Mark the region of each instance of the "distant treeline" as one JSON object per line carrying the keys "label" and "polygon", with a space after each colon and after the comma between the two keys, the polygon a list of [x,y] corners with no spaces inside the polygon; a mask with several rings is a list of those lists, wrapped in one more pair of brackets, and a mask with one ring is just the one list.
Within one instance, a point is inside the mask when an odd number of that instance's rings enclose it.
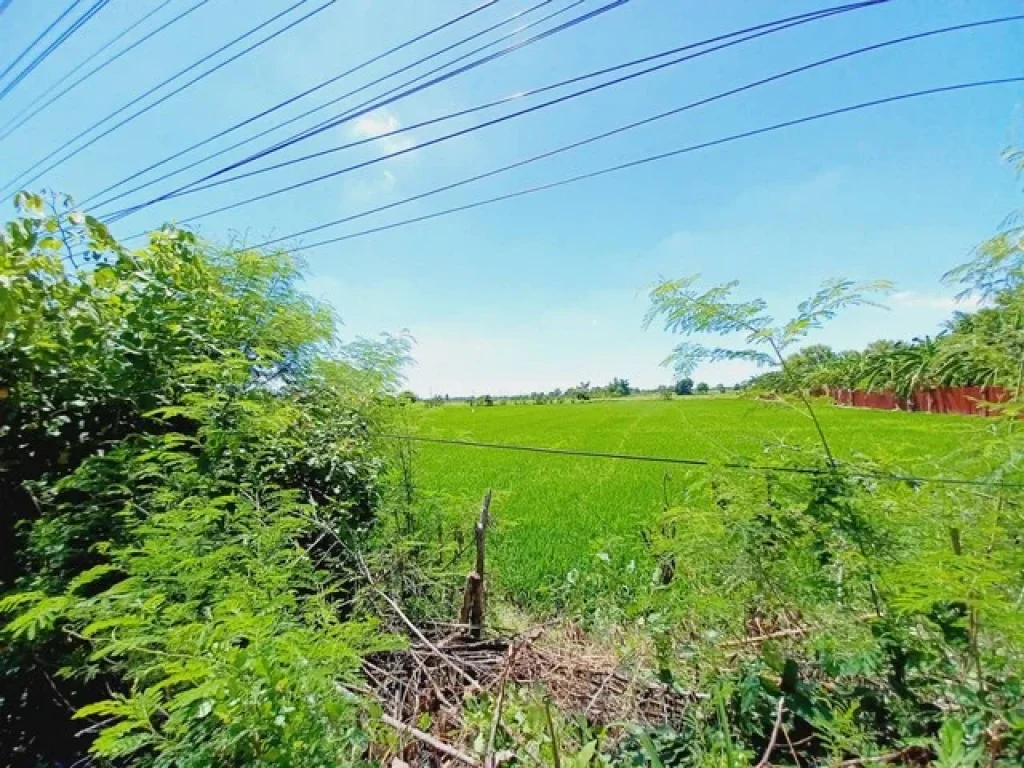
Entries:
{"label": "distant treeline", "polygon": [[[710,385],[705,382],[695,382],[689,378],[683,378],[669,385],[664,385],[651,389],[645,389],[632,386],[628,379],[615,377],[605,386],[592,386],[589,381],[581,382],[575,386],[564,389],[558,388],[548,391],[536,391],[514,395],[494,396],[487,394],[479,396],[460,396],[436,395],[422,400],[429,407],[452,403],[466,403],[477,406],[489,406],[505,404],[539,404],[576,402],[620,398],[631,396],[671,398],[675,396],[685,396],[697,394],[723,393],[731,389],[722,384]],[[421,399],[413,392],[407,391],[400,394],[407,402],[416,402]],[[735,385],[730,388],[735,391],[741,389],[741,385]]]}
{"label": "distant treeline", "polygon": [[871,343],[863,350],[836,351],[825,345],[811,345],[787,357],[785,367],[752,378],[748,386],[784,393],[802,390],[823,394],[835,390],[860,390],[873,393],[890,393],[898,401],[910,401],[916,393],[950,387],[999,387],[1017,392],[1024,377],[1024,318],[1020,310],[1023,296],[1020,288],[1003,288],[995,284],[986,299],[984,307],[973,312],[955,312],[938,335],[915,338],[911,342],[881,340]]}

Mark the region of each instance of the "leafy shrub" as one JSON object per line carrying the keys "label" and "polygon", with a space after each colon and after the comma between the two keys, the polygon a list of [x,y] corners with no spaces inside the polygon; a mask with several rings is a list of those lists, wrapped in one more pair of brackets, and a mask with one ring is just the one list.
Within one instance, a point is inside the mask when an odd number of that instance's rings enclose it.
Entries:
{"label": "leafy shrub", "polygon": [[[392,640],[342,607],[350,588],[348,556],[324,544],[323,527],[354,538],[374,523],[381,501],[384,463],[371,438],[374,424],[386,416],[408,343],[402,338],[337,345],[331,312],[297,291],[300,267],[288,254],[216,249],[184,231],[159,231],[144,248],[129,251],[116,244],[99,221],[75,212],[68,201],[21,194],[22,217],[8,224],[0,242],[0,487],[5,513],[0,610],[9,618],[0,641],[0,763],[69,762],[89,748],[98,756],[143,765],[284,764],[353,764],[366,747],[357,703],[339,693],[338,685],[357,675],[360,654],[392,645]],[[83,248],[92,267],[78,268],[71,263]]]}

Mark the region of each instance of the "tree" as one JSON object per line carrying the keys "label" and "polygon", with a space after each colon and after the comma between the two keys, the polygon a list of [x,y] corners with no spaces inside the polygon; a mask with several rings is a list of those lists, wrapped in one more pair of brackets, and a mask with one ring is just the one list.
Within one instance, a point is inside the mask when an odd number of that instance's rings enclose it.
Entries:
{"label": "tree", "polygon": [[680,395],[689,395],[693,393],[694,382],[693,382],[692,378],[684,377],[676,380],[674,387],[675,394]]}
{"label": "tree", "polygon": [[709,391],[709,385],[705,382],[699,382],[696,387],[697,393],[702,394],[707,394]]}
{"label": "tree", "polygon": [[628,396],[632,390],[627,379],[622,379],[615,377],[609,384],[607,387],[608,393],[612,396]]}
{"label": "tree", "polygon": [[581,401],[591,400],[591,389],[589,380],[581,383],[575,387],[569,388],[565,393],[566,397],[572,400]]}

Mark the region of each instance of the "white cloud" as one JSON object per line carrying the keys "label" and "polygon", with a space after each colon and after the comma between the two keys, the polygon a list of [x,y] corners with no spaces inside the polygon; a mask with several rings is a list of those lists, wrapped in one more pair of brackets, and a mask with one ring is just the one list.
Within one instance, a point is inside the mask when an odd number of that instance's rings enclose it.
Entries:
{"label": "white cloud", "polygon": [[372,113],[365,115],[354,122],[350,129],[352,137],[358,139],[366,139],[378,137],[385,137],[374,143],[379,146],[384,154],[390,154],[408,149],[415,146],[415,141],[407,135],[401,134],[394,136],[385,135],[401,129],[401,123],[397,116],[387,109],[383,108]]}

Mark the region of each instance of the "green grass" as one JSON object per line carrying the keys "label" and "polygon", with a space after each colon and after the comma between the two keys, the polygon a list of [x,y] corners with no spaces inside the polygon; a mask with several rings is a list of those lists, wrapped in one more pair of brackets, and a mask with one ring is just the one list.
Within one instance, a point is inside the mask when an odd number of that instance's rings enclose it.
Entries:
{"label": "green grass", "polygon": [[[448,494],[468,518],[487,487],[495,489],[493,511],[498,524],[489,548],[493,575],[502,591],[521,602],[544,605],[572,569],[586,568],[609,543],[639,547],[639,530],[663,509],[666,493],[673,504],[696,473],[710,471],[670,465],[524,453],[478,448],[421,444],[418,448],[418,483],[426,490]],[[806,414],[789,405],[723,396],[681,398],[670,401],[630,399],[579,404],[477,407],[453,406],[417,411],[418,431],[426,436],[718,461],[774,462],[765,453],[768,446],[790,445],[813,449],[816,444],[814,428]],[[991,423],[981,418],[837,408],[823,403],[818,408],[819,417],[837,458],[884,461],[887,468],[931,476],[966,476],[978,465],[967,457],[982,441]]]}

